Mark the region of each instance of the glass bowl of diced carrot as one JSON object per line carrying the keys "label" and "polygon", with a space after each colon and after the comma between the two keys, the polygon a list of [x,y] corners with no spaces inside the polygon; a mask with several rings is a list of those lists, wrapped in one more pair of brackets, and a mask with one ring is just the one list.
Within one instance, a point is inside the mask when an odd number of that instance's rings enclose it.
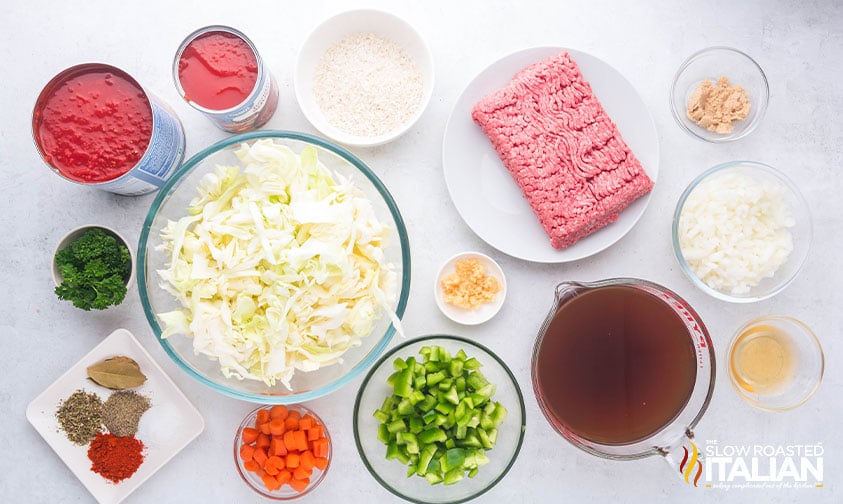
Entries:
{"label": "glass bowl of diced carrot", "polygon": [[309,493],[324,479],[330,465],[332,446],[329,433],[324,423],[313,411],[302,405],[259,406],[248,414],[238,428],[234,441],[234,457],[238,472],[247,485],[263,497],[278,500],[291,500]]}

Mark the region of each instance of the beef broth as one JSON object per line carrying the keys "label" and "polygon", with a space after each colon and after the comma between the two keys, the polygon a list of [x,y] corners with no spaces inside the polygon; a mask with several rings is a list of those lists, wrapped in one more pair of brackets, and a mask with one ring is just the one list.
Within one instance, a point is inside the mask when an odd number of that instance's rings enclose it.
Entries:
{"label": "beef broth", "polygon": [[682,410],[692,393],[696,378],[695,348],[682,319],[672,308],[654,295],[630,286],[605,286],[588,290],[572,298],[558,308],[537,348],[536,379],[537,391],[549,414],[563,426],[578,436],[600,444],[628,444],[647,438],[669,424]]}

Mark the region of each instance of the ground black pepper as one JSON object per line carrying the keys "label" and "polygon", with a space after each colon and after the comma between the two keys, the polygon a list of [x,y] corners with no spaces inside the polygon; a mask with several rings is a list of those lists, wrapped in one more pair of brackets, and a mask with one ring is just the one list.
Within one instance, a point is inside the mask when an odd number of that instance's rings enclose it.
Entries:
{"label": "ground black pepper", "polygon": [[62,402],[56,413],[56,417],[69,440],[78,445],[84,445],[90,442],[102,428],[102,423],[103,402],[97,394],[87,392],[83,389],[79,389]]}
{"label": "ground black pepper", "polygon": [[140,418],[151,406],[150,402],[148,398],[133,391],[119,391],[111,394],[104,404],[102,411],[103,421],[107,429],[116,436],[134,436],[137,431]]}

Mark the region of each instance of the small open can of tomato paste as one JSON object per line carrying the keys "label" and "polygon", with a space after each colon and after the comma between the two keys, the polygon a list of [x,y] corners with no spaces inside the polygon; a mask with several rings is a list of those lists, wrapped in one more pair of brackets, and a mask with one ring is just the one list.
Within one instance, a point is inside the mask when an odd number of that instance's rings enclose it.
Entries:
{"label": "small open can of tomato paste", "polygon": [[251,41],[242,32],[226,26],[214,25],[196,30],[185,39],[177,50],[173,64],[173,75],[177,90],[191,106],[205,114],[212,122],[225,131],[236,133],[257,129],[265,124],[275,112],[278,102],[278,86],[268,67]]}
{"label": "small open can of tomato paste", "polygon": [[40,93],[33,110],[32,127],[35,144],[44,161],[58,174],[67,180],[122,195],[141,195],[159,189],[182,162],[185,149],[185,136],[180,120],[171,108],[152,94],[144,90],[137,81],[121,69],[103,63],[84,63],[66,69],[50,80]]}

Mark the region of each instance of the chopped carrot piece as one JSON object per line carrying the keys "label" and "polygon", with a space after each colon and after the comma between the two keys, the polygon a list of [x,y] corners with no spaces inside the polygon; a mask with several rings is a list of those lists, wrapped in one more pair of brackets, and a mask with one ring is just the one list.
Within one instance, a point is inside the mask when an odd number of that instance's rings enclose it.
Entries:
{"label": "chopped carrot piece", "polygon": [[248,471],[254,472],[261,468],[260,467],[258,463],[253,460],[249,460],[244,462],[243,467]]}
{"label": "chopped carrot piece", "polygon": [[281,469],[276,477],[276,478],[282,486],[283,485],[287,483],[292,479],[292,475],[291,471],[286,469]]}
{"label": "chopped carrot piece", "polygon": [[316,457],[314,460],[315,467],[319,469],[324,471],[327,468],[328,464],[328,459],[325,457]]}
{"label": "chopped carrot piece", "polygon": [[289,412],[286,406],[282,405],[275,405],[270,408],[269,413],[269,418],[272,420],[280,419],[283,420],[287,418]]}
{"label": "chopped carrot piece", "polygon": [[312,428],[314,424],[315,426],[315,422],[314,418],[308,415],[305,415],[299,422],[299,429],[304,430],[305,430]]}
{"label": "chopped carrot piece", "polygon": [[270,456],[264,465],[266,472],[272,475],[277,475],[279,471],[285,467],[285,461],[281,457],[275,456]]}
{"label": "chopped carrot piece", "polygon": [[240,446],[239,452],[241,459],[245,462],[252,460],[253,455],[255,450],[255,447],[249,444],[244,444]]}
{"label": "chopped carrot piece", "polygon": [[262,468],[268,458],[267,454],[264,448],[258,448],[254,450],[253,456],[253,460],[258,463]]}
{"label": "chopped carrot piece", "polygon": [[309,478],[312,473],[312,469],[307,469],[300,465],[300,466],[294,469],[293,474],[293,479],[303,480]]}
{"label": "chopped carrot piece", "polygon": [[295,444],[294,431],[289,430],[284,433],[283,438],[284,443],[288,452],[298,450]]}
{"label": "chopped carrot piece", "polygon": [[315,458],[311,451],[307,450],[302,453],[300,457],[300,466],[310,470],[314,467],[315,463]]}
{"label": "chopped carrot piece", "polygon": [[261,448],[267,448],[270,444],[270,439],[269,435],[261,433],[260,433],[256,441],[256,447]]}
{"label": "chopped carrot piece", "polygon": [[305,431],[298,430],[294,432],[293,437],[294,435],[294,442],[296,446],[298,451],[306,451],[308,448],[306,435]]}
{"label": "chopped carrot piece", "polygon": [[255,442],[259,433],[257,429],[250,427],[245,427],[242,432],[241,438],[244,443],[250,444]]}
{"label": "chopped carrot piece", "polygon": [[301,413],[297,410],[289,410],[289,413],[288,418],[293,418],[297,420],[297,421],[302,418],[302,417]]}
{"label": "chopped carrot piece", "polygon": [[313,441],[312,444],[313,445],[312,450],[315,457],[327,457],[328,453],[329,443],[327,438],[320,438],[320,439]]}
{"label": "chopped carrot piece", "polygon": [[258,428],[261,433],[267,435],[271,435],[270,424],[271,423],[267,422],[262,424],[261,424],[259,428]]}
{"label": "chopped carrot piece", "polygon": [[259,428],[260,425],[266,423],[269,419],[269,411],[265,409],[261,409],[257,411],[255,423],[256,428]]}
{"label": "chopped carrot piece", "polygon": [[277,420],[272,420],[267,424],[271,435],[278,436],[282,435],[285,431],[285,425],[284,420],[276,419]]}
{"label": "chopped carrot piece", "polygon": [[286,467],[289,468],[294,469],[299,466],[300,462],[300,458],[299,454],[295,453],[288,453],[286,460]]}
{"label": "chopped carrot piece", "polygon": [[314,441],[323,437],[324,437],[324,429],[322,425],[314,425],[313,427],[307,430],[308,436],[308,441]]}
{"label": "chopped carrot piece", "polygon": [[262,478],[264,484],[267,489],[271,491],[278,489],[280,486],[277,479],[273,476],[269,474],[265,474]]}
{"label": "chopped carrot piece", "polygon": [[310,483],[309,479],[296,479],[294,478],[289,481],[291,487],[298,492],[302,492],[304,490],[308,487]]}
{"label": "chopped carrot piece", "polygon": [[292,416],[293,411],[291,411],[289,416],[285,420],[285,429],[288,431],[293,431],[299,429],[299,419]]}
{"label": "chopped carrot piece", "polygon": [[284,443],[282,438],[280,437],[273,437],[270,442],[270,445],[268,450],[268,454],[276,456],[286,456],[288,451]]}

